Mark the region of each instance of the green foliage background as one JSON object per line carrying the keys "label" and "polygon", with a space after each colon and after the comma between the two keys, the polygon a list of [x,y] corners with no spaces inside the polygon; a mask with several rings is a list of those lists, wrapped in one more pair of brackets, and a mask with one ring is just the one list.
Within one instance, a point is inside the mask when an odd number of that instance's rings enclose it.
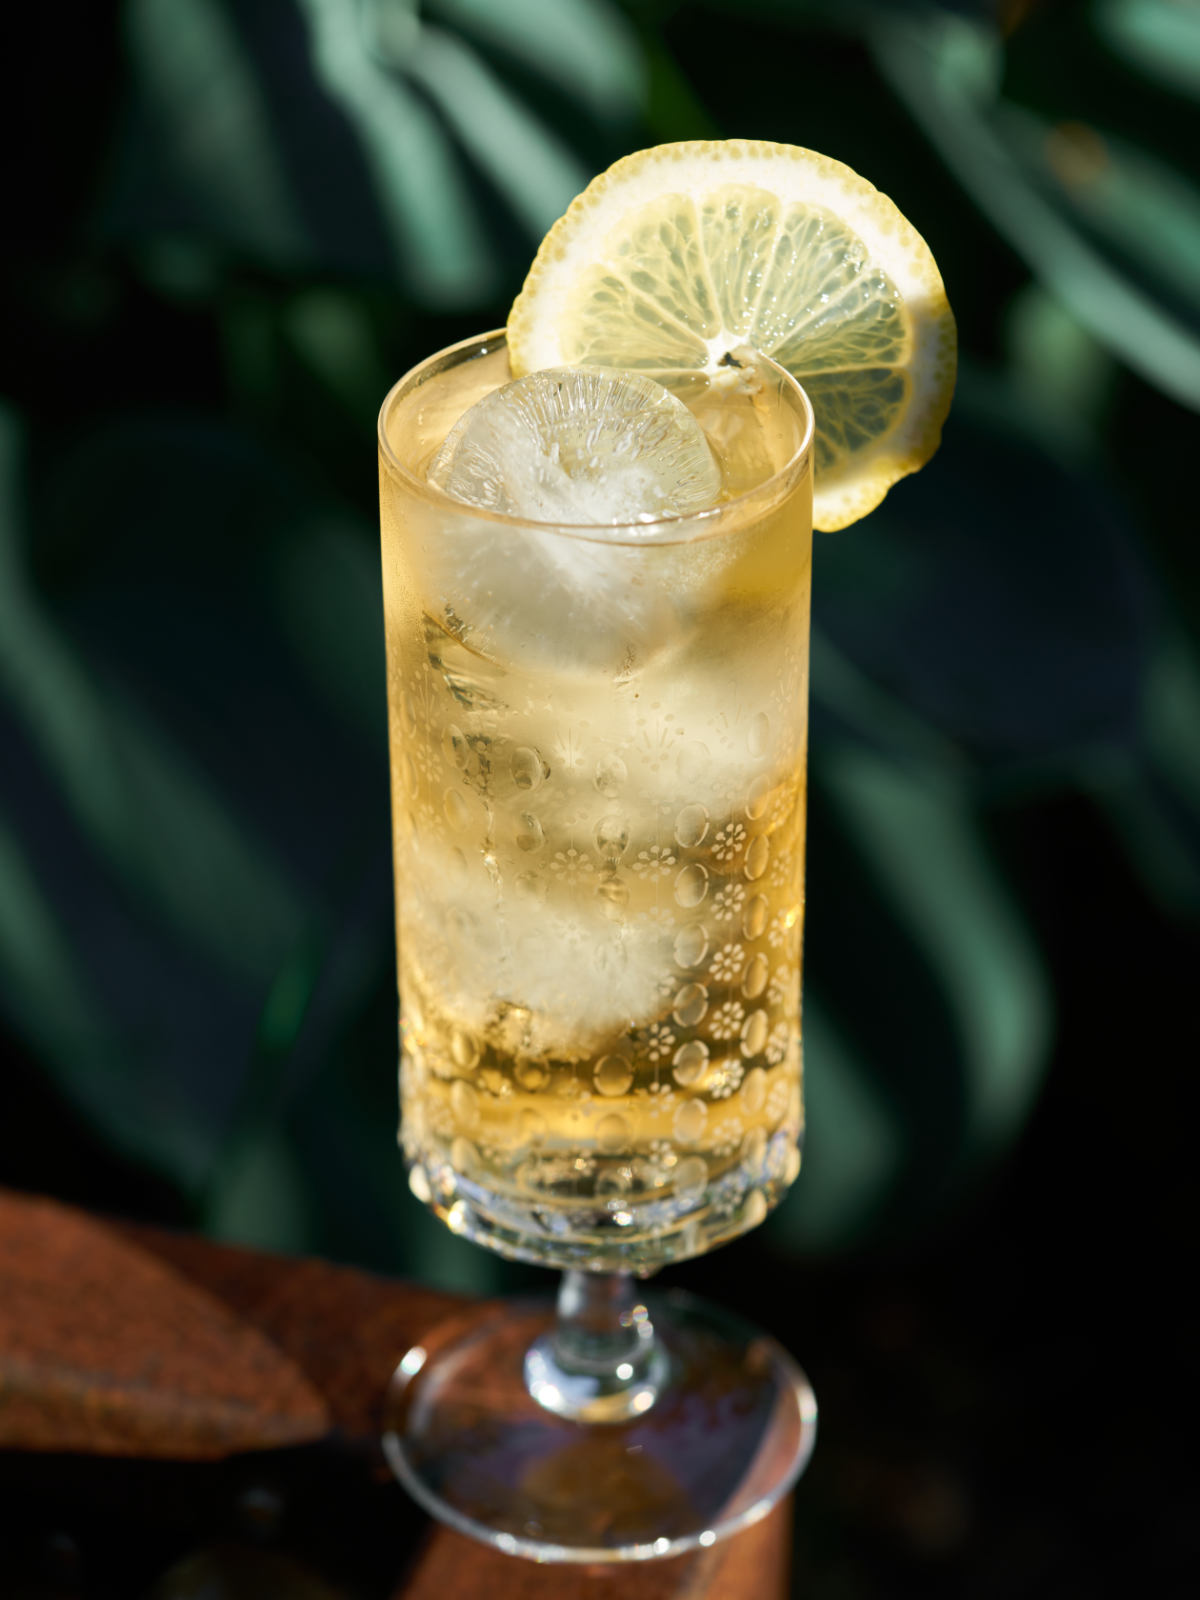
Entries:
{"label": "green foliage background", "polygon": [[[10,1058],[0,1180],[191,1223],[255,1245],[322,1252],[481,1290],[510,1270],[447,1235],[408,1194],[394,1142],[395,1012],[373,419],[389,382],[434,348],[503,321],[540,236],[592,174],[629,149],[669,139],[736,134],[795,142],[838,155],[888,192],[931,242],[961,324],[963,375],[941,454],[861,527],[819,540],[814,620],[812,802],[805,1006],[811,1132],[803,1179],[754,1247],[775,1260],[921,1238],[987,1185],[1021,1136],[1052,1060],[1061,983],[1093,1013],[1071,1036],[1098,1053],[1102,1091],[1130,1064],[1105,1055],[1105,998],[1129,952],[1080,970],[1090,920],[1118,881],[1168,939],[1200,906],[1200,599],[1191,478],[1200,383],[1199,9],[1162,0],[986,5],[626,0],[130,0],[42,13],[24,81],[22,162],[9,187],[0,408],[0,1022]],[[1087,871],[1063,878],[1059,853],[1076,827],[1088,838]]]}

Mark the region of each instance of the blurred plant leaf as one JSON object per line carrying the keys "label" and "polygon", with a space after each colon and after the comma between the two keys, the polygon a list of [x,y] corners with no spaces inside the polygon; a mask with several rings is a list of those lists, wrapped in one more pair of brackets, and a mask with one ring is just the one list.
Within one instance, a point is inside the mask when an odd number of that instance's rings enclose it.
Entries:
{"label": "blurred plant leaf", "polygon": [[1099,0],[1094,9],[1095,27],[1112,51],[1123,63],[1130,63],[1154,79],[1180,92],[1200,99],[1200,9],[1193,0]]}
{"label": "blurred plant leaf", "polygon": [[1200,671],[1193,646],[1177,631],[1167,631],[1158,644],[1146,683],[1144,742],[1139,750],[1095,765],[1089,787],[1120,833],[1132,860],[1157,901],[1175,913],[1200,913]]}
{"label": "blurred plant leaf", "polygon": [[28,844],[0,811],[0,1008],[42,1061],[50,1065],[67,1098],[113,1147],[131,1160],[154,1166],[186,1183],[198,1177],[208,1160],[207,1130],[179,1104],[169,1081],[147,1072],[128,1050],[120,1028],[109,1014],[102,989],[89,979],[58,916],[53,898],[32,869]]}
{"label": "blurred plant leaf", "polygon": [[1152,662],[1147,691],[1147,741],[1161,768],[1196,816],[1200,819],[1200,672],[1194,647],[1181,635],[1171,632],[1164,639]]}
{"label": "blurred plant leaf", "polygon": [[[209,956],[253,973],[278,961],[300,914],[299,900],[263,840],[250,840],[215,795],[208,781],[162,727],[152,728],[113,686],[106,693],[44,613],[19,565],[17,515],[9,514],[0,525],[0,683],[79,823],[126,889],[144,898],[155,914],[187,932]],[[5,461],[0,467],[0,483],[14,484],[14,425],[5,424]]]}
{"label": "blurred plant leaf", "polygon": [[299,0],[308,25],[313,66],[325,90],[351,122],[372,179],[377,200],[401,271],[419,300],[436,305],[465,303],[485,297],[495,289],[496,277],[484,229],[478,217],[462,163],[435,116],[389,64],[377,57],[361,25],[359,8],[350,0]]}
{"label": "blurred plant leaf", "polygon": [[806,1057],[812,1136],[805,1181],[782,1209],[775,1228],[803,1248],[841,1249],[875,1232],[901,1233],[948,1203],[1012,1140],[1032,1105],[1048,1058],[1051,995],[1025,920],[987,855],[978,807],[961,781],[919,764],[899,765],[861,745],[829,740],[814,746],[811,779],[810,879],[805,1011]]}
{"label": "blurred plant leaf", "polygon": [[222,1170],[221,1183],[208,1183],[201,1221],[208,1235],[248,1247],[296,1255],[310,1250],[314,1224],[310,1212],[313,1188],[301,1166],[299,1156],[282,1123],[259,1131],[259,1136],[241,1152],[241,1159]]}
{"label": "blurred plant leaf", "polygon": [[810,649],[813,699],[817,707],[818,726],[832,725],[843,733],[850,732],[866,740],[870,746],[902,761],[922,756],[943,768],[960,768],[965,763],[960,749],[910,707],[871,678],[858,663],[839,650],[825,630],[815,624],[811,628]]}
{"label": "blurred plant leaf", "polygon": [[185,929],[210,956],[252,972],[278,961],[299,915],[299,900],[262,841],[246,838],[199,771],[162,728],[151,728],[114,687],[102,695],[93,676],[45,617],[21,572],[11,541],[19,523],[7,517],[0,554],[0,683],[80,824],[128,890],[143,897],[170,924]]}
{"label": "blurred plant leaf", "polygon": [[491,0],[430,0],[425,10],[485,46],[496,47],[589,109],[593,117],[612,122],[625,122],[636,116],[643,105],[645,66],[632,29],[616,8],[599,0],[506,0],[502,6]]}
{"label": "blurred plant leaf", "polygon": [[380,619],[379,565],[375,547],[358,538],[347,524],[332,517],[313,521],[290,540],[278,542],[272,553],[274,609],[283,635],[320,700],[343,728],[356,731],[374,756],[380,752],[381,731],[386,728],[386,668]]}
{"label": "blurred plant leaf", "polygon": [[994,1151],[1017,1131],[1038,1080],[1048,1039],[1049,1000],[1038,959],[1021,918],[981,845],[980,831],[965,792],[957,785],[899,769],[858,748],[825,752],[821,779],[835,797],[843,819],[930,966],[939,974],[962,1040],[966,1080],[965,1137],[972,1150]]}
{"label": "blurred plant leaf", "polygon": [[[262,1009],[253,1050],[224,1139],[205,1188],[201,1206],[208,1225],[226,1237],[277,1248],[288,1248],[287,1231],[303,1208],[289,1203],[260,1222],[263,1229],[283,1229],[275,1238],[245,1232],[252,1224],[245,1199],[256,1192],[261,1174],[285,1162],[285,1153],[278,1145],[281,1128],[295,1125],[297,1108],[307,1101],[326,1105],[330,1098],[329,1077],[345,1040],[382,981],[395,996],[391,884],[386,833],[370,832],[358,853],[349,855],[337,883],[326,891],[327,910],[319,925],[298,940],[276,974]],[[310,1204],[319,1185],[306,1185]]]}
{"label": "blurred plant leaf", "polygon": [[[1200,409],[1200,277],[1193,284],[1187,320],[1169,311],[1127,273],[1122,263],[1083,230],[1047,171],[1029,172],[1026,152],[1012,134],[1014,108],[998,105],[990,96],[997,39],[966,19],[942,15],[899,21],[879,12],[869,27],[869,39],[880,71],[986,216],[1043,281],[1103,343],[1146,380],[1187,407]],[[1139,252],[1130,212],[1121,213],[1123,247]],[[1154,266],[1149,256],[1139,256],[1145,268]]]}
{"label": "blurred plant leaf", "polygon": [[546,126],[525,109],[494,73],[472,51],[446,31],[423,26],[408,68],[454,129],[463,148],[502,194],[531,240],[536,244],[592,175],[582,161],[572,155]]}
{"label": "blurred plant leaf", "polygon": [[[437,309],[477,305],[509,287],[544,231],[591,175],[595,156],[581,157],[578,146],[609,145],[629,126],[643,98],[644,67],[635,32],[605,0],[526,0],[498,9],[479,0],[445,0],[430,13],[404,0],[294,0],[234,5],[231,0],[183,0],[169,9],[145,0],[126,0],[125,25],[134,92],[100,215],[100,234],[135,246],[156,283],[179,284],[185,297],[225,258],[243,256],[288,274],[317,269],[394,272],[417,303]],[[541,83],[561,97],[572,118],[561,132],[536,92]],[[519,64],[526,77],[510,83],[507,63]]]}
{"label": "blurred plant leaf", "polygon": [[1191,318],[1200,322],[1200,188],[1156,156],[1096,127],[1078,123],[1057,123],[1012,105],[998,108],[997,124],[1007,143],[1042,190],[1051,193],[1082,228],[1097,236],[1131,267],[1147,287],[1177,301]]}
{"label": "blurred plant leaf", "polygon": [[[391,927],[382,887],[368,928],[357,935],[344,899],[373,855],[372,878],[386,887],[386,775],[378,582],[369,547],[343,514],[223,430],[145,423],[105,429],[54,464],[55,497],[37,500],[40,593],[24,565],[20,430],[6,412],[0,419],[0,487],[9,498],[0,517],[0,709],[8,749],[30,750],[5,787],[5,926],[0,938],[0,994],[17,1028],[32,1041],[68,1096],[102,1121],[106,1136],[193,1191],[207,1175],[238,1101],[269,1101],[275,1091],[244,1083],[256,1015],[265,1008],[262,1038],[286,1062],[310,1008],[286,993],[298,953],[338,936],[314,988],[318,999],[340,983],[352,1012]],[[360,973],[348,985],[337,977],[344,959]],[[236,1185],[252,1178],[235,1169],[232,1214],[240,1216]],[[353,719],[346,708],[360,692],[368,698]],[[338,649],[327,632],[331,623],[346,629]]]}
{"label": "blurred plant leaf", "polygon": [[350,293],[331,287],[312,287],[292,297],[283,314],[283,329],[304,361],[356,423],[373,423],[381,400],[394,378],[383,365],[378,336],[365,307]]}
{"label": "blurred plant leaf", "polygon": [[1072,313],[1064,303],[1035,280],[1030,280],[1010,304],[1004,328],[1009,361],[1009,376],[1021,410],[1036,426],[1036,431],[1061,461],[1088,467],[1097,455],[1103,426],[1113,402],[1118,366],[1112,355]]}
{"label": "blurred plant leaf", "polygon": [[270,111],[237,34],[219,0],[177,0],[167,8],[153,0],[125,0],[126,39],[141,98],[122,148],[122,166],[110,204],[110,223],[119,227],[141,192],[152,191],[156,205],[155,228],[192,228],[278,266],[304,259],[312,254],[279,149]]}
{"label": "blurred plant leaf", "polygon": [[854,729],[877,750],[1015,771],[1049,765],[1062,774],[1079,756],[1109,743],[1130,748],[1138,740],[1155,609],[1153,586],[1114,495],[1089,471],[1059,463],[1045,448],[1051,432],[1021,391],[966,366],[940,454],[926,469],[894,490],[885,505],[846,537],[819,538],[815,552],[813,690],[814,728]]}

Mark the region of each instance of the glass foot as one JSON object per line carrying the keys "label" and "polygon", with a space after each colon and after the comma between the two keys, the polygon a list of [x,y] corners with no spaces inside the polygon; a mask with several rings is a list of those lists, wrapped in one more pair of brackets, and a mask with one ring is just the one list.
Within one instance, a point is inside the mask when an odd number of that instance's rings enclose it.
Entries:
{"label": "glass foot", "polygon": [[401,1361],[388,1392],[383,1445],[390,1465],[414,1497],[436,1518],[503,1551],[540,1561],[609,1562],[671,1557],[731,1535],[764,1516],[802,1473],[816,1438],[816,1402],[805,1375],[776,1341],[716,1307],[680,1293],[646,1297],[644,1305],[655,1335],[654,1377],[641,1385],[645,1409],[585,1423],[560,1413],[533,1351],[545,1351],[556,1327],[554,1301],[519,1301],[475,1310],[437,1328]]}

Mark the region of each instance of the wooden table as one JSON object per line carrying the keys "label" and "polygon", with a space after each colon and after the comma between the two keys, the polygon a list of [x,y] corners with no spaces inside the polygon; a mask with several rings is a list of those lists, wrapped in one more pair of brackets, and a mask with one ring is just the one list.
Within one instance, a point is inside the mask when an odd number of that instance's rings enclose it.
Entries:
{"label": "wooden table", "polygon": [[399,1355],[462,1302],[455,1297],[320,1261],[283,1259],[94,1217],[47,1200],[0,1192],[0,1592],[65,1600],[108,1594],[261,1596],[263,1600],[458,1600],[485,1594],[489,1600],[771,1600],[786,1593],[791,1501],[733,1540],[693,1555],[626,1568],[540,1566],[500,1554],[428,1521],[392,1481],[377,1445],[382,1396]]}

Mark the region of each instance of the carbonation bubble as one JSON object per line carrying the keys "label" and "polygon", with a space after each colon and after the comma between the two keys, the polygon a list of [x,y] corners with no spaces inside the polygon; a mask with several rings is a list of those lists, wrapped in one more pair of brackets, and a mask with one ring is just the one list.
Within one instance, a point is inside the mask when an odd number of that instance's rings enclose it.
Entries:
{"label": "carbonation bubble", "polygon": [[747,734],[747,747],[752,756],[763,756],[768,752],[770,741],[770,722],[766,712],[758,712],[751,721]]}
{"label": "carbonation bubble", "polygon": [[708,885],[708,872],[699,862],[693,862],[682,867],[676,876],[674,886],[674,896],[680,907],[691,908],[700,904],[706,896]]}
{"label": "carbonation bubble", "polygon": [[680,1162],[674,1175],[676,1191],[681,1197],[698,1198],[698,1192],[702,1191],[707,1180],[708,1170],[705,1161],[700,1156],[689,1156]]}
{"label": "carbonation bubble", "polygon": [[451,1054],[456,1064],[462,1069],[469,1070],[476,1065],[480,1057],[480,1048],[478,1042],[471,1033],[462,1029],[455,1029],[451,1038]]}
{"label": "carbonation bubble", "polygon": [[459,1137],[453,1140],[450,1151],[450,1161],[456,1172],[469,1177],[477,1165],[478,1154],[473,1144],[465,1138]]}
{"label": "carbonation bubble", "polygon": [[684,1144],[695,1144],[702,1137],[707,1119],[707,1108],[700,1099],[690,1098],[681,1102],[676,1111],[673,1121],[674,1134]]}
{"label": "carbonation bubble", "polygon": [[519,820],[519,827],[516,837],[517,847],[528,854],[540,849],[545,843],[545,834],[541,823],[537,816],[531,813],[521,813]]}
{"label": "carbonation bubble", "polygon": [[674,998],[673,1015],[679,1026],[690,1027],[697,1025],[705,1015],[708,1005],[708,996],[705,986],[696,982],[681,986]]}
{"label": "carbonation bubble", "polygon": [[745,877],[751,882],[763,876],[768,864],[770,850],[769,841],[766,835],[758,835],[751,843],[747,851],[744,868]]}
{"label": "carbonation bubble", "polygon": [[604,757],[597,763],[594,780],[595,789],[607,798],[615,798],[621,791],[627,777],[626,765],[618,755],[611,754]]}
{"label": "carbonation bubble", "polygon": [[761,936],[767,926],[769,907],[766,896],[760,893],[753,896],[747,903],[743,918],[743,930],[745,938],[753,940]]}
{"label": "carbonation bubble", "polygon": [[610,1113],[601,1119],[596,1130],[596,1138],[600,1149],[609,1154],[616,1153],[629,1142],[629,1129],[625,1119],[617,1113]]}
{"label": "carbonation bubble", "polygon": [[540,1062],[527,1060],[519,1062],[515,1069],[515,1077],[520,1088],[532,1093],[536,1093],[545,1087],[549,1080],[548,1069]]}
{"label": "carbonation bubble", "polygon": [[450,1105],[456,1121],[461,1128],[470,1130],[477,1120],[479,1112],[477,1092],[464,1079],[457,1079],[452,1086],[450,1093]]}
{"label": "carbonation bubble", "polygon": [[538,788],[547,774],[547,769],[536,749],[529,747],[519,747],[514,752],[509,765],[514,784],[521,789],[528,790]]}
{"label": "carbonation bubble", "polygon": [[703,1077],[708,1065],[709,1053],[707,1045],[700,1040],[692,1040],[683,1044],[676,1052],[673,1059],[673,1075],[677,1083],[685,1087],[693,1086]]}
{"label": "carbonation bubble", "polygon": [[761,1190],[755,1189],[748,1194],[744,1204],[741,1221],[748,1227],[756,1227],[766,1218],[768,1208],[766,1200]]}
{"label": "carbonation bubble", "polygon": [[749,790],[745,809],[747,817],[751,820],[758,820],[763,816],[768,806],[772,787],[770,779],[766,774],[761,774],[753,780]]}
{"label": "carbonation bubble", "polygon": [[594,837],[597,850],[602,856],[615,860],[621,856],[627,848],[629,840],[629,832],[627,820],[619,814],[610,814],[601,819],[595,828]]}
{"label": "carbonation bubble", "polygon": [[766,987],[769,975],[769,964],[765,954],[758,951],[750,961],[743,979],[742,988],[743,995],[748,999],[753,999],[762,994]]}
{"label": "carbonation bubble", "polygon": [[676,963],[682,968],[693,968],[699,966],[706,958],[708,947],[708,934],[703,924],[692,924],[681,929],[675,939],[674,952]]}
{"label": "carbonation bubble", "polygon": [[768,1032],[768,1023],[766,1011],[759,1009],[750,1013],[743,1024],[741,1032],[741,1051],[744,1057],[748,1058],[761,1053],[766,1043]]}
{"label": "carbonation bubble", "polygon": [[746,1073],[742,1088],[742,1098],[745,1109],[752,1114],[758,1114],[765,1104],[767,1089],[767,1077],[763,1069],[755,1067]]}
{"label": "carbonation bubble", "polygon": [[444,811],[448,824],[456,830],[464,829],[469,820],[469,809],[463,795],[456,789],[448,789],[445,794],[444,801]]}
{"label": "carbonation bubble", "polygon": [[625,1094],[633,1083],[633,1073],[629,1061],[623,1055],[611,1054],[604,1057],[596,1063],[593,1076],[596,1088],[601,1094],[608,1096],[617,1096]]}
{"label": "carbonation bubble", "polygon": [[443,733],[442,744],[445,754],[455,767],[461,770],[466,767],[469,751],[466,738],[461,729],[455,723],[448,723]]}
{"label": "carbonation bubble", "polygon": [[683,848],[694,848],[702,842],[708,830],[709,822],[708,812],[702,804],[697,803],[686,806],[680,810],[676,818],[674,833],[677,843]]}

